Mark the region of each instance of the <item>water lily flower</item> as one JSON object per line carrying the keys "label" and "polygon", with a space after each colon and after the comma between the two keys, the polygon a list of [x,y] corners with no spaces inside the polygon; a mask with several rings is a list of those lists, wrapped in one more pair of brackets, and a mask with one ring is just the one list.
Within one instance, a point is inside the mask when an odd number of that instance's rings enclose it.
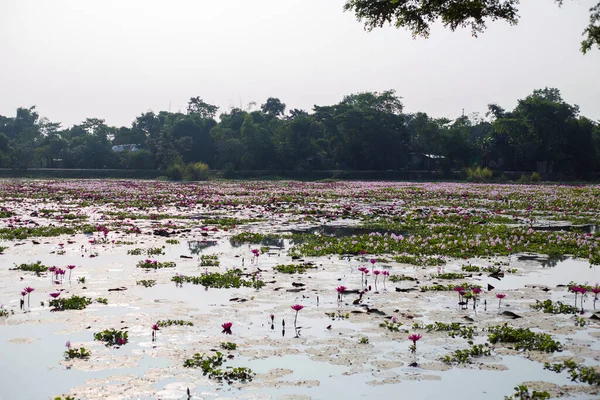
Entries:
{"label": "water lily flower", "polygon": [[156,337],[156,332],[160,329],[157,323],[153,324],[151,328],[152,328],[152,341],[155,341]]}
{"label": "water lily flower", "polygon": [[336,290],[338,293],[342,293],[347,290],[347,287],[346,287],[342,285],[342,286],[337,287]]}
{"label": "water lily flower", "polygon": [[421,339],[423,335],[419,334],[412,334],[410,335],[409,335],[408,339],[413,342],[413,343],[410,348],[412,353],[416,352],[417,346],[417,341]]}
{"label": "water lily flower", "polygon": [[60,296],[61,293],[59,292],[56,292],[48,294],[53,298],[55,299]]}
{"label": "water lily flower", "polygon": [[65,345],[69,350],[71,347],[71,342],[69,341],[68,340],[65,344]]}
{"label": "water lily flower", "polygon": [[299,311],[303,309],[305,307],[299,304],[295,304],[297,305],[292,305],[291,308],[296,311],[295,319],[294,321],[294,325],[296,325],[297,319],[297,318]]}
{"label": "water lily flower", "polygon": [[71,280],[71,273],[74,268],[76,268],[76,266],[74,265],[67,265],[67,267],[65,268],[69,269],[69,280]]}
{"label": "water lily flower", "polygon": [[499,293],[497,295],[496,293],[496,297],[499,299],[499,307],[500,309],[502,299],[506,297],[506,294]]}
{"label": "water lily flower", "polygon": [[222,333],[231,335],[232,333],[231,329],[233,324],[231,323],[233,322],[225,322],[227,323],[223,323],[222,326],[223,330]]}

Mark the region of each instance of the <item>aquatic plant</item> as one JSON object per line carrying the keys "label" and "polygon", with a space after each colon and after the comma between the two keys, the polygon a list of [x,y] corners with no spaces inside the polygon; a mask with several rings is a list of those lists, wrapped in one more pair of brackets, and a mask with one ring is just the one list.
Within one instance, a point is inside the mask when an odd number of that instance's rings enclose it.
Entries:
{"label": "aquatic plant", "polygon": [[403,281],[416,281],[417,279],[415,278],[403,275],[390,275],[389,278],[390,281],[394,283],[400,282]]}
{"label": "aquatic plant", "polygon": [[221,348],[225,350],[232,351],[237,349],[237,344],[236,344],[232,342],[222,342],[220,345]]}
{"label": "aquatic plant", "polygon": [[76,266],[74,265],[67,265],[66,267],[69,271],[69,281],[71,280],[71,276],[72,270],[76,268]]}
{"label": "aquatic plant", "polygon": [[550,363],[545,363],[543,368],[558,373],[567,370],[570,376],[571,381],[587,383],[596,386],[600,386],[600,372],[594,367],[590,367],[579,364],[572,360],[568,360],[561,362],[552,364]]}
{"label": "aquatic plant", "polygon": [[252,381],[253,377],[255,374],[251,369],[244,367],[228,367],[224,369],[221,368],[226,361],[222,353],[217,351],[214,356],[207,356],[203,354],[196,353],[192,358],[184,361],[184,367],[189,368],[201,368],[204,376],[208,376],[210,379],[214,379],[218,381],[224,381],[230,384],[236,381],[243,382]]}
{"label": "aquatic plant", "polygon": [[457,350],[453,352],[449,355],[444,356],[442,359],[445,363],[452,364],[465,364],[472,363],[472,359],[491,355],[491,350],[488,344],[486,342],[485,344],[471,345],[471,347],[466,349],[461,350]]}
{"label": "aquatic plant", "polygon": [[530,393],[528,387],[521,385],[514,388],[515,392],[513,395],[504,397],[505,400],[546,400],[550,399],[551,395],[546,391],[540,391],[534,390]]}
{"label": "aquatic plant", "polygon": [[303,309],[305,307],[299,304],[294,304],[296,305],[292,305],[291,308],[296,311],[294,323],[294,326],[296,326],[297,320],[297,318],[299,311]]}
{"label": "aquatic plant", "polygon": [[338,310],[337,312],[325,312],[325,316],[326,315],[333,320],[342,320],[349,319],[350,317],[350,313],[342,313],[342,312]]}
{"label": "aquatic plant", "polygon": [[128,343],[128,331],[119,330],[113,329],[107,329],[103,331],[94,334],[94,340],[105,342],[105,346],[120,346],[124,345]]}
{"label": "aquatic plant", "polygon": [[220,264],[219,260],[217,255],[201,255],[200,258],[200,266],[203,267],[218,267]]}
{"label": "aquatic plant", "polygon": [[343,294],[347,289],[347,287],[342,285],[343,286],[336,287],[336,289],[335,289],[338,295],[337,296],[338,302],[341,302],[343,299]]}
{"label": "aquatic plant", "polygon": [[488,339],[491,344],[502,343],[506,343],[510,344],[517,350],[535,350],[545,352],[558,352],[562,351],[562,344],[552,338],[549,334],[543,333],[536,333],[527,328],[515,328],[508,326],[494,326],[488,328]]}
{"label": "aquatic plant", "polygon": [[102,304],[107,305],[108,303],[108,299],[99,297],[99,298],[96,299],[96,302]]}
{"label": "aquatic plant", "polygon": [[414,343],[410,346],[410,351],[414,353],[416,352],[417,348],[417,341],[419,341],[422,337],[422,335],[420,334],[413,334],[409,335],[408,339]]}
{"label": "aquatic plant", "polygon": [[359,339],[358,343],[361,344],[369,344],[369,339],[366,337],[361,337],[363,338]]}
{"label": "aquatic plant", "polygon": [[498,298],[499,302],[498,304],[498,308],[500,308],[502,299],[504,299],[506,296],[506,294],[498,293],[496,294],[496,298]]}
{"label": "aquatic plant", "polygon": [[175,325],[176,326],[191,326],[195,325],[192,322],[184,320],[178,320],[169,319],[165,320],[159,320],[156,324],[160,327],[167,327]]}
{"label": "aquatic plant", "polygon": [[88,350],[83,347],[81,347],[77,349],[72,348],[71,345],[70,341],[67,341],[65,345],[68,349],[64,352],[64,356],[66,360],[70,360],[75,358],[82,359],[88,359],[91,355],[91,354]]}
{"label": "aquatic plant", "polygon": [[563,303],[559,301],[554,302],[549,299],[542,301],[536,300],[535,304],[530,306],[536,310],[543,310],[544,313],[559,314],[576,314],[580,311],[578,308]]}
{"label": "aquatic plant", "polygon": [[175,268],[176,266],[175,262],[160,262],[156,260],[155,260],[145,259],[147,260],[141,260],[135,265],[139,268],[150,269],[152,269]]}
{"label": "aquatic plant", "polygon": [[152,341],[155,341],[156,339],[157,330],[158,332],[160,329],[158,324],[154,324],[151,326],[152,332]]}
{"label": "aquatic plant", "polygon": [[223,330],[222,331],[223,334],[226,334],[231,335],[232,333],[231,329],[233,324],[231,323],[233,322],[226,322],[221,325]]}
{"label": "aquatic plant", "polygon": [[273,269],[280,273],[289,274],[300,274],[305,272],[309,268],[313,268],[312,266],[305,264],[297,265],[291,264],[283,265],[285,264],[281,264],[276,266]]}
{"label": "aquatic plant", "polygon": [[28,308],[30,307],[30,297],[31,293],[35,290],[33,287],[28,287],[30,286],[26,287],[25,287],[23,291],[27,294]]}
{"label": "aquatic plant", "polygon": [[15,265],[15,267],[11,269],[14,270],[19,270],[29,272],[33,272],[37,275],[35,276],[40,276],[41,274],[42,273],[48,271],[49,267],[46,266],[41,263],[41,261],[37,261],[34,263],[23,263],[19,265]]}
{"label": "aquatic plant", "polygon": [[402,330],[400,328],[403,324],[393,319],[396,317],[393,317],[391,322],[387,320],[384,320],[378,325],[383,328],[387,328],[389,330],[394,332],[398,332]]}
{"label": "aquatic plant", "polygon": [[175,245],[180,243],[180,241],[176,239],[167,239],[166,242],[168,244]]}
{"label": "aquatic plant", "polygon": [[413,330],[421,329],[426,330],[428,334],[433,331],[440,331],[447,332],[449,336],[453,338],[460,337],[466,339],[472,339],[476,329],[472,326],[465,326],[459,323],[454,322],[450,323],[436,322],[426,325],[415,323],[412,327]]}
{"label": "aquatic plant", "polygon": [[87,297],[82,297],[73,295],[69,298],[59,298],[49,301],[49,306],[53,307],[53,311],[76,310],[81,310],[85,309],[88,305],[92,303],[92,299]]}
{"label": "aquatic plant", "polygon": [[154,287],[152,286],[156,285],[156,280],[140,280],[136,282],[137,285],[141,285],[147,288],[150,287]]}
{"label": "aquatic plant", "polygon": [[217,272],[205,273],[199,276],[188,276],[176,275],[171,278],[172,281],[178,284],[188,283],[213,288],[229,288],[252,287],[258,289],[262,288],[265,284],[262,280],[258,279],[253,274],[251,280],[242,279],[242,270],[238,269],[234,269],[221,273]]}

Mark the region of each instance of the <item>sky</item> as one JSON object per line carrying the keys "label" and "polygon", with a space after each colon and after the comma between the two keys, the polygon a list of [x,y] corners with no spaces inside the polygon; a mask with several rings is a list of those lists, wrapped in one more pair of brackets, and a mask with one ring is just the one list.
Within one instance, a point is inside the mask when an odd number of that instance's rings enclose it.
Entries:
{"label": "sky", "polygon": [[528,0],[520,5],[520,22],[516,27],[500,22],[489,22],[487,30],[475,39],[468,29],[451,32],[438,25],[433,28],[430,38],[413,40],[409,31],[388,27],[367,33],[352,13],[342,11],[343,0],[0,0],[0,115],[14,116],[17,107],[36,106],[40,114],[67,127],[89,117],[102,118],[110,125],[130,125],[135,117],[146,111],[185,111],[188,98],[198,96],[225,111],[254,102],[260,105],[269,97],[278,97],[290,108],[311,110],[313,106],[335,104],[351,93],[394,89],[403,99],[406,112],[423,111],[434,117],[456,118],[462,114],[485,113],[488,103],[496,103],[509,110],[536,88],[557,87],[568,103],[580,105],[581,114],[600,121],[600,50],[593,50],[586,55],[580,53],[581,34],[588,22],[590,8],[597,0],[568,1],[560,8],[551,0]]}

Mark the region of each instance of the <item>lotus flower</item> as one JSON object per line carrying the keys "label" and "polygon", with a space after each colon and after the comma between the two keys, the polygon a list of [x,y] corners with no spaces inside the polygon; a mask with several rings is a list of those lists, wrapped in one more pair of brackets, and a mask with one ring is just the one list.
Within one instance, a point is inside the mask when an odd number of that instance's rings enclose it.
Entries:
{"label": "lotus flower", "polygon": [[222,324],[222,329],[223,327],[222,333],[231,335],[232,333],[231,329],[233,324],[231,322],[227,322]]}

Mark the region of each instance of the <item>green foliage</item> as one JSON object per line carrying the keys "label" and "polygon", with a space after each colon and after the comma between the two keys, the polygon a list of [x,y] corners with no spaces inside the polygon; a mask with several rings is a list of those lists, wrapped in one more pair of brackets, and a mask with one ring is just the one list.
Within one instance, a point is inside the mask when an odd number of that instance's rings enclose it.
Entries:
{"label": "green foliage", "polygon": [[552,352],[562,351],[562,346],[560,342],[554,340],[549,334],[541,333],[536,333],[527,328],[515,328],[508,326],[496,326],[488,328],[488,339],[491,344],[500,343],[505,343],[512,344],[516,350],[534,350],[551,353]]}
{"label": "green foliage", "polygon": [[568,360],[561,363],[545,363],[544,368],[557,373],[560,373],[564,370],[568,370],[571,380],[575,382],[581,382],[596,386],[600,386],[600,374],[597,368],[593,367],[589,367],[579,364],[572,360]]}
{"label": "green foliage", "polygon": [[395,283],[403,281],[416,281],[417,279],[415,278],[403,275],[390,275],[389,277],[389,281]]}
{"label": "green foliage", "polygon": [[80,349],[73,349],[69,348],[68,350],[64,352],[64,356],[66,360],[70,360],[75,358],[82,359],[88,359],[91,355],[91,353],[83,347],[78,348]]}
{"label": "green foliage", "polygon": [[465,289],[466,290],[470,290],[476,287],[480,289],[481,286],[475,284],[471,284],[466,282],[461,283],[463,284],[452,285],[454,284],[443,285],[435,284],[437,285],[427,286],[422,286],[421,285],[420,290],[424,292],[429,291],[453,291],[457,287],[461,287]]}
{"label": "green foliage", "polygon": [[73,310],[82,310],[92,303],[92,299],[87,297],[82,297],[73,295],[69,298],[60,298],[54,299],[49,301],[49,306],[54,308],[56,311]]}
{"label": "green foliage", "polygon": [[209,176],[210,170],[208,165],[202,162],[198,162],[194,163],[190,163],[186,166],[184,176],[185,181],[203,181],[208,180]]}
{"label": "green foliage", "polygon": [[40,226],[32,228],[24,227],[4,228],[0,228],[0,239],[9,240],[22,240],[31,237],[51,237],[63,235],[71,235],[76,233],[85,231],[90,226],[82,226],[78,228],[74,227],[60,226]]}
{"label": "green foliage", "polygon": [[226,361],[221,352],[216,352],[215,356],[207,356],[203,354],[196,353],[193,358],[185,360],[184,367],[189,368],[201,368],[204,376],[208,376],[210,379],[214,379],[218,381],[224,381],[230,384],[236,381],[244,383],[252,380],[255,373],[250,369],[243,367],[238,367],[236,368],[228,367],[224,370],[220,368]]}
{"label": "green foliage", "polygon": [[222,342],[220,345],[221,348],[228,351],[232,351],[237,349],[237,344],[236,344],[232,342]]}
{"label": "green foliage", "polygon": [[543,391],[538,391],[534,390],[531,394],[528,387],[521,385],[514,388],[515,392],[512,396],[505,396],[504,400],[545,400],[550,399],[550,393]]}
{"label": "green foliage", "polygon": [[485,344],[471,345],[471,347],[463,350],[457,350],[450,354],[443,357],[443,361],[449,364],[465,364],[472,363],[472,359],[485,356],[491,356],[491,350],[488,344]]}
{"label": "green foliage", "polygon": [[536,299],[536,303],[530,306],[536,310],[543,310],[544,313],[559,314],[575,314],[579,313],[579,309],[573,306],[565,304],[559,301],[554,302],[549,299],[542,302]]}
{"label": "green foliage", "polygon": [[147,288],[149,287],[153,287],[156,283],[156,280],[141,280],[136,282],[137,285],[141,285]]}
{"label": "green foliage", "polygon": [[359,339],[358,343],[361,344],[369,344],[369,339],[366,337],[361,337],[363,338]]}
{"label": "green foliage", "polygon": [[176,163],[169,166],[168,167],[165,173],[169,180],[176,181],[180,181],[183,179],[185,172],[185,166],[181,163]]}
{"label": "green foliage", "polygon": [[438,274],[435,274],[430,277],[433,279],[445,279],[449,280],[456,279],[464,279],[466,275],[459,273],[442,273]]}
{"label": "green foliage", "polygon": [[340,320],[349,319],[350,317],[350,313],[342,313],[342,312],[338,310],[337,312],[326,312],[325,315],[326,315],[333,320]]}
{"label": "green foliage", "polygon": [[478,166],[474,167],[470,167],[466,169],[467,179],[468,181],[477,182],[488,182],[492,179],[493,173],[490,169],[486,168],[482,168]]}
{"label": "green foliage", "polygon": [[54,399],[52,400],[78,400],[74,397],[70,396],[66,395],[67,396],[60,396],[54,397]]}
{"label": "green foliage", "polygon": [[128,341],[128,331],[117,330],[113,328],[111,329],[107,329],[103,331],[94,334],[94,340],[99,341],[105,342],[105,345],[108,346],[125,345]]}
{"label": "green foliage", "polygon": [[179,240],[175,239],[168,239],[167,238],[166,243],[169,244],[175,245],[180,243]]}
{"label": "green foliage", "polygon": [[97,298],[96,301],[98,303],[106,305],[108,304],[108,299],[104,298]]}
{"label": "green foliage", "polygon": [[305,264],[299,265],[289,264],[285,265],[281,264],[274,267],[274,271],[275,270],[280,273],[289,274],[300,274],[305,273],[307,269],[314,268],[313,266]]}
{"label": "green foliage", "polygon": [[387,328],[389,330],[395,332],[397,332],[404,331],[399,328],[403,325],[403,324],[399,322],[394,322],[386,320],[383,321],[383,322],[378,325],[383,328]]}
{"label": "green foliage", "polygon": [[200,258],[200,266],[205,267],[218,267],[220,264],[219,260],[217,255],[201,255]]}
{"label": "green foliage", "polygon": [[453,338],[457,337],[461,337],[465,339],[472,339],[475,331],[472,326],[464,326],[458,323],[450,323],[450,324],[439,322],[434,322],[433,324],[429,324],[425,325],[415,323],[412,328],[414,330],[421,329],[425,329],[428,333],[434,331],[441,331],[448,332],[448,335]]}
{"label": "green foliage", "polygon": [[9,249],[8,248],[8,246],[0,246],[0,254],[3,254],[5,250]]}
{"label": "green foliage", "polygon": [[283,238],[283,236],[274,234],[264,234],[248,232],[243,232],[232,236],[230,240],[233,244],[237,245],[246,244],[260,244],[272,240],[278,240]]}
{"label": "green foliage", "polygon": [[34,263],[24,263],[17,266],[17,264],[13,270],[18,270],[30,272],[34,272],[37,276],[40,276],[40,274],[47,271],[48,267],[42,264],[41,261],[37,261]]}
{"label": "green foliage", "polygon": [[256,289],[260,289],[265,285],[264,281],[256,279],[256,278],[253,274],[250,280],[242,279],[242,271],[239,269],[232,269],[234,270],[229,270],[224,273],[214,272],[210,273],[206,273],[200,276],[183,276],[179,275],[173,276],[171,280],[177,284],[190,283],[196,285],[200,285],[212,288],[229,288],[252,287]]}
{"label": "green foliage", "polygon": [[141,260],[135,265],[139,268],[148,269],[158,269],[171,268],[175,268],[176,266],[175,262],[170,262],[166,261],[164,262],[160,262],[156,260]]}
{"label": "green foliage", "polygon": [[191,321],[181,320],[175,320],[170,319],[166,320],[159,320],[156,324],[160,327],[167,327],[175,325],[176,326],[193,326],[193,324]]}

